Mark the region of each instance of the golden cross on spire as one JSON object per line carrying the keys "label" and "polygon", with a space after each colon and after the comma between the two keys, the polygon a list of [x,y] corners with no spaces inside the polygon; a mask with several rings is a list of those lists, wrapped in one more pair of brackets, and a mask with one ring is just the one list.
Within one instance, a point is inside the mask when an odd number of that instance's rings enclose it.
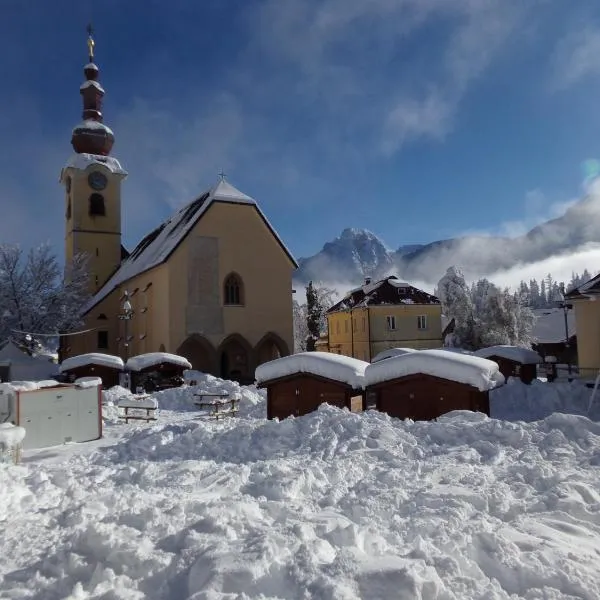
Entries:
{"label": "golden cross on spire", "polygon": [[94,50],[95,42],[93,38],[93,29],[91,23],[89,23],[87,27],[88,38],[87,42],[89,54],[89,58],[90,62],[93,62],[94,54]]}
{"label": "golden cross on spire", "polygon": [[224,181],[226,176],[222,169],[221,172],[218,173],[218,177],[219,176],[221,181]]}

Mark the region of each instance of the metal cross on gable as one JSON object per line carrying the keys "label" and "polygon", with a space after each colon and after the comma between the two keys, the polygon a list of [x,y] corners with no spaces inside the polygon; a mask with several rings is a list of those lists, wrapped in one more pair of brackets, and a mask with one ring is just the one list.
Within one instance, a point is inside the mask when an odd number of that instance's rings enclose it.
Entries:
{"label": "metal cross on gable", "polygon": [[226,176],[226,172],[225,174],[223,171],[222,169],[221,172],[218,173],[218,177],[219,176],[221,181],[224,181]]}

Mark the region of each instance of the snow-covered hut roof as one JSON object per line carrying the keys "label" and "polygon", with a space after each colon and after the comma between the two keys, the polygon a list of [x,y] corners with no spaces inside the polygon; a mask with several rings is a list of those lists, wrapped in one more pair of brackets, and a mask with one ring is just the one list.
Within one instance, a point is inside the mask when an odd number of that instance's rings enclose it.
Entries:
{"label": "snow-covered hut roof", "polygon": [[473,386],[482,391],[489,390],[503,384],[505,380],[499,369],[497,363],[484,358],[439,350],[423,350],[394,357],[369,365],[365,372],[365,382],[366,386],[393,380],[406,376],[418,374],[424,374]]}
{"label": "snow-covered hut roof", "polygon": [[126,364],[126,368],[131,371],[140,371],[150,367],[165,363],[173,364],[181,366],[186,369],[191,369],[192,365],[187,358],[174,354],[163,352],[153,352],[151,353],[142,354],[128,359]]}
{"label": "snow-covered hut roof", "polygon": [[396,356],[398,356],[417,351],[417,350],[409,348],[391,348],[378,353],[371,361],[371,363],[380,362],[378,361],[384,360]]}
{"label": "snow-covered hut roof", "polygon": [[124,369],[124,362],[120,357],[101,353],[88,353],[68,358],[63,361],[60,366],[60,373],[76,368],[84,366],[93,365],[102,366],[122,370]]}
{"label": "snow-covered hut roof", "polygon": [[362,388],[365,370],[369,363],[353,358],[326,352],[304,352],[280,358],[263,364],[256,368],[255,375],[256,382],[260,384],[300,373],[307,373],[319,376],[346,384],[354,388]]}
{"label": "snow-covered hut roof", "polygon": [[389,276],[381,280],[367,283],[350,291],[337,303],[327,311],[329,313],[373,305],[432,304],[441,304],[438,298],[405,282],[400,281],[396,276]]}
{"label": "snow-covered hut roof", "polygon": [[114,157],[98,155],[87,153],[74,153],[66,162],[61,175],[61,181],[64,173],[64,169],[71,168],[83,171],[91,165],[101,165],[108,169],[111,173],[126,176],[127,172],[122,167],[119,161]]}
{"label": "snow-covered hut roof", "polygon": [[55,380],[42,380],[38,381],[15,381],[0,383],[0,390],[27,391],[33,391],[46,388],[57,387],[65,387],[66,384],[61,383]]}
{"label": "snow-covered hut roof", "polygon": [[239,204],[247,204],[255,209],[270,231],[295,267],[299,266],[293,256],[276,232],[254,199],[238,190],[228,182],[221,180],[218,184],[184,207],[146,236],[130,254],[120,267],[84,308],[84,312],[88,312],[117,287],[132,278],[165,262],[207,211],[214,202],[221,202]]}
{"label": "snow-covered hut roof", "polygon": [[537,364],[542,362],[541,356],[536,352],[530,349],[521,347],[506,345],[498,345],[476,350],[473,355],[484,358],[497,357],[503,358],[523,364]]}

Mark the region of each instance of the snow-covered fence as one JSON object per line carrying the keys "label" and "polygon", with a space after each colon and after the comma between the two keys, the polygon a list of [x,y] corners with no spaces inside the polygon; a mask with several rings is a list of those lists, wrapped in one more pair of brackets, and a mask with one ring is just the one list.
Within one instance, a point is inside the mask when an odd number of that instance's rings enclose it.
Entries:
{"label": "snow-covered fence", "polygon": [[11,463],[18,464],[21,458],[22,446],[26,433],[23,427],[16,426],[11,423],[0,423],[0,463]]}

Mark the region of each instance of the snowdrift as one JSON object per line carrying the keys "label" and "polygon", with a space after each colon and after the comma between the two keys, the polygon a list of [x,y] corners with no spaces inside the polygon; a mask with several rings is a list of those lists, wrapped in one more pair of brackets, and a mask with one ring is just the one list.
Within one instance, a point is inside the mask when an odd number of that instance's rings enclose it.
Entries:
{"label": "snowdrift", "polygon": [[74,457],[67,463],[0,468],[0,538],[11,551],[0,555],[0,596],[10,598],[99,598],[160,600],[165,598],[240,599],[326,598],[330,599],[389,598],[432,600],[580,598],[600,598],[598,563],[600,540],[598,472],[600,465],[600,426],[581,416],[556,414],[535,423],[497,421],[475,413],[450,413],[437,422],[403,422],[372,411],[358,415],[325,406],[313,414],[283,422],[238,418],[215,423],[192,421],[128,428],[118,443],[88,456]]}

